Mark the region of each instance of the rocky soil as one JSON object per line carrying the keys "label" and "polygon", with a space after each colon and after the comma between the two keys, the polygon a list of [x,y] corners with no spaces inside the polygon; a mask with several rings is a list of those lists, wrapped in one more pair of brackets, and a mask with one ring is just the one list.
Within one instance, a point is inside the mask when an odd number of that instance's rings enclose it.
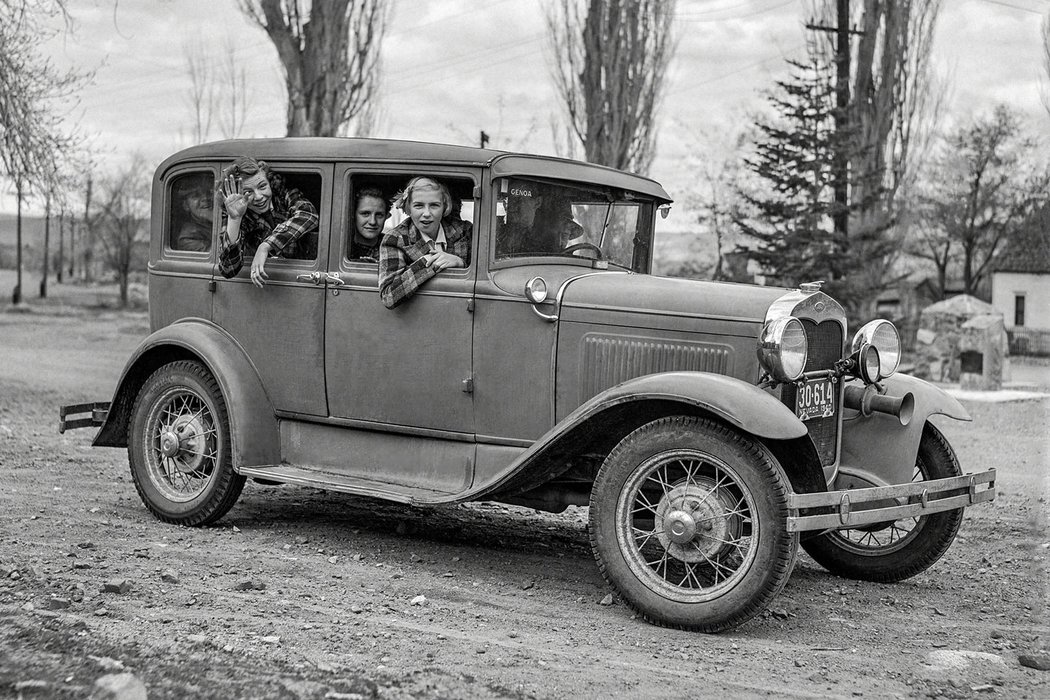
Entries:
{"label": "rocky soil", "polygon": [[217,526],[200,529],[179,528],[155,521],[138,500],[122,450],[90,447],[91,430],[56,433],[59,404],[108,399],[127,355],[149,329],[142,313],[55,310],[0,314],[0,697],[63,698],[101,697],[145,691],[150,698],[422,698],[700,697],[825,698],[1050,698],[1050,631],[1047,602],[1050,395],[999,402],[963,399],[975,422],[937,421],[969,470],[999,468],[999,496],[994,503],[969,509],[957,542],[933,569],[901,584],[881,585],[834,578],[802,554],[783,594],[764,615],[728,634],[706,635],[662,629],[641,621],[604,583],[589,551],[584,508],[553,515],[487,503],[422,510],[297,487],[249,484],[237,505]]}

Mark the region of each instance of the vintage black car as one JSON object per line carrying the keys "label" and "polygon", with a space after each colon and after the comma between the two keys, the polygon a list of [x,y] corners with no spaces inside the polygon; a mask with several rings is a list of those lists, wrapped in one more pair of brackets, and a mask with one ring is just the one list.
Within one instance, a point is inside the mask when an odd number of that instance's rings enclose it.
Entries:
{"label": "vintage black car", "polygon": [[[194,526],[216,522],[234,506],[248,478],[309,486],[416,505],[492,500],[552,511],[589,505],[589,533],[599,569],[625,600],[651,622],[704,631],[727,630],[762,612],[789,579],[799,544],[834,575],[874,581],[900,581],[932,566],[951,545],[966,506],[995,498],[995,470],[964,475],[951,447],[929,418],[937,413],[968,421],[965,408],[938,387],[896,372],[902,351],[894,325],[877,319],[850,334],[842,307],[814,282],[795,290],[651,276],[655,219],[672,200],[659,184],[643,177],[570,160],[437,144],[377,140],[291,139],[223,141],[184,150],[159,165],[153,183],[149,284],[151,333],[129,359],[110,403],[63,407],[62,428],[100,425],[94,445],[127,448],[135,485],[148,510],[165,522]],[[203,245],[183,245],[185,194],[195,182],[212,189],[224,165],[243,154],[264,159],[317,207],[320,225],[305,255],[269,259],[267,285],[253,287],[247,267],[229,280],[217,273],[220,202],[215,202]],[[376,261],[350,256],[354,191],[376,187],[390,197],[416,174],[443,182],[456,202],[450,214],[473,224],[467,266],[441,271],[394,310],[381,303]]]}

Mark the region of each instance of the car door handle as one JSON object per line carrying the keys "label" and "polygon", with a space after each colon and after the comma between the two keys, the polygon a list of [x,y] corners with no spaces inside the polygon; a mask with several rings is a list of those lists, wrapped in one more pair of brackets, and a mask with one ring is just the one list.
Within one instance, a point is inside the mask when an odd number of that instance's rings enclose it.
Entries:
{"label": "car door handle", "polygon": [[345,283],[339,276],[338,274],[329,273],[325,273],[325,280],[330,284],[334,286],[343,286]]}
{"label": "car door handle", "polygon": [[324,278],[321,272],[314,271],[316,272],[298,274],[295,279],[300,282],[310,282],[316,285],[322,282]]}

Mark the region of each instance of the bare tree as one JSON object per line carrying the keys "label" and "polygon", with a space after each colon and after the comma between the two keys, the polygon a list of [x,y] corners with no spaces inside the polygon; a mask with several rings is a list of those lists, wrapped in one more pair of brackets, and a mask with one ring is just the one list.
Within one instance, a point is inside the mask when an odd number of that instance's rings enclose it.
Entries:
{"label": "bare tree", "polygon": [[198,39],[184,44],[183,51],[186,63],[186,72],[190,79],[185,98],[193,120],[192,139],[195,144],[210,140],[215,129],[222,138],[237,138],[242,136],[251,102],[251,93],[248,88],[246,69],[237,61],[235,44],[231,36],[227,35],[220,46],[221,56],[217,57]]}
{"label": "bare tree", "polygon": [[664,91],[667,68],[676,43],[672,26],[675,0],[554,0],[545,10],[554,82],[570,128],[583,147],[586,159],[591,162],[646,174],[655,154],[655,121]]}
{"label": "bare tree", "polygon": [[238,0],[241,10],[266,31],[275,47],[284,70],[288,98],[287,136],[334,136],[344,132],[351,121],[365,110],[376,94],[380,79],[380,49],[387,27],[390,3],[385,0]]}
{"label": "bare tree", "polygon": [[193,120],[191,139],[193,143],[201,143],[208,140],[211,130],[213,114],[215,82],[211,58],[206,53],[200,39],[184,42],[183,49],[187,74],[190,80],[190,85],[186,92],[186,101]]}
{"label": "bare tree", "polygon": [[[899,224],[910,218],[903,209],[908,188],[914,185],[918,164],[924,158],[945,103],[945,88],[933,75],[930,62],[935,27],[942,0],[863,0],[854,7],[853,19],[858,29],[849,33],[854,40],[851,62],[849,105],[842,123],[848,136],[844,142],[849,163],[849,185],[848,228],[851,245],[866,262],[852,277],[860,289],[870,290],[856,311],[859,316],[870,316],[876,293],[893,283],[893,271],[903,247],[898,244],[906,227]],[[832,23],[836,4],[815,1],[810,10],[826,26]],[[826,33],[818,44],[828,66],[834,65],[835,48]]]}
{"label": "bare tree", "polygon": [[22,208],[25,198],[34,192],[47,192],[60,187],[54,163],[71,162],[80,142],[76,135],[65,129],[59,107],[74,95],[87,76],[76,72],[60,72],[39,50],[42,39],[48,35],[41,20],[58,15],[68,18],[62,0],[0,0],[0,161],[1,175],[9,179],[14,186],[17,202],[16,234],[17,246],[17,281],[11,298],[16,305],[22,301]]}
{"label": "bare tree", "polygon": [[137,243],[144,240],[148,231],[151,177],[143,157],[135,154],[127,164],[101,180],[97,205],[98,218],[96,228],[105,264],[117,277],[121,307],[127,306],[130,276],[133,269],[146,261],[136,258]]}
{"label": "bare tree", "polygon": [[941,295],[945,291],[949,274],[956,270],[962,275],[965,293],[979,295],[994,259],[1011,236],[1015,235],[1037,207],[1046,204],[1050,173],[1045,163],[1032,156],[1042,150],[1035,139],[1025,134],[1018,116],[1004,107],[998,107],[992,116],[979,117],[972,123],[957,128],[946,137],[932,162],[920,198],[920,224],[911,249],[912,253],[932,262],[937,272]]}

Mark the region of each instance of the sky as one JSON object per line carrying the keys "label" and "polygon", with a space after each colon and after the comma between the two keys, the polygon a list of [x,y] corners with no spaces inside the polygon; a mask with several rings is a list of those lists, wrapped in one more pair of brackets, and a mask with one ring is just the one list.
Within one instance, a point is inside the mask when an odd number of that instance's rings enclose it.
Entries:
{"label": "sky", "polygon": [[[194,43],[217,65],[230,37],[235,57],[246,67],[251,93],[251,112],[242,135],[280,137],[285,134],[285,97],[281,69],[269,38],[237,9],[235,0],[66,0],[75,22],[72,31],[58,33],[44,48],[56,65],[94,69],[93,81],[66,111],[105,164],[117,164],[138,153],[152,166],[191,142],[192,118],[188,102],[187,47]],[[377,136],[475,145],[482,129],[491,136],[490,147],[554,154],[556,150],[552,117],[560,111],[553,89],[541,0],[394,0],[392,20],[382,49],[383,73]],[[657,157],[649,174],[681,201],[697,178],[693,169],[697,154],[726,135],[763,101],[763,91],[788,74],[785,59],[803,56],[809,0],[678,0],[675,21],[678,42],[659,119]],[[1037,132],[1050,136],[1050,120],[1039,96],[1045,80],[1040,23],[1050,9],[1050,0],[943,0],[933,55],[937,71],[949,82],[949,114],[959,120],[989,112],[999,103],[1007,103],[1026,117]],[[0,197],[0,210],[13,211],[11,196]]]}

